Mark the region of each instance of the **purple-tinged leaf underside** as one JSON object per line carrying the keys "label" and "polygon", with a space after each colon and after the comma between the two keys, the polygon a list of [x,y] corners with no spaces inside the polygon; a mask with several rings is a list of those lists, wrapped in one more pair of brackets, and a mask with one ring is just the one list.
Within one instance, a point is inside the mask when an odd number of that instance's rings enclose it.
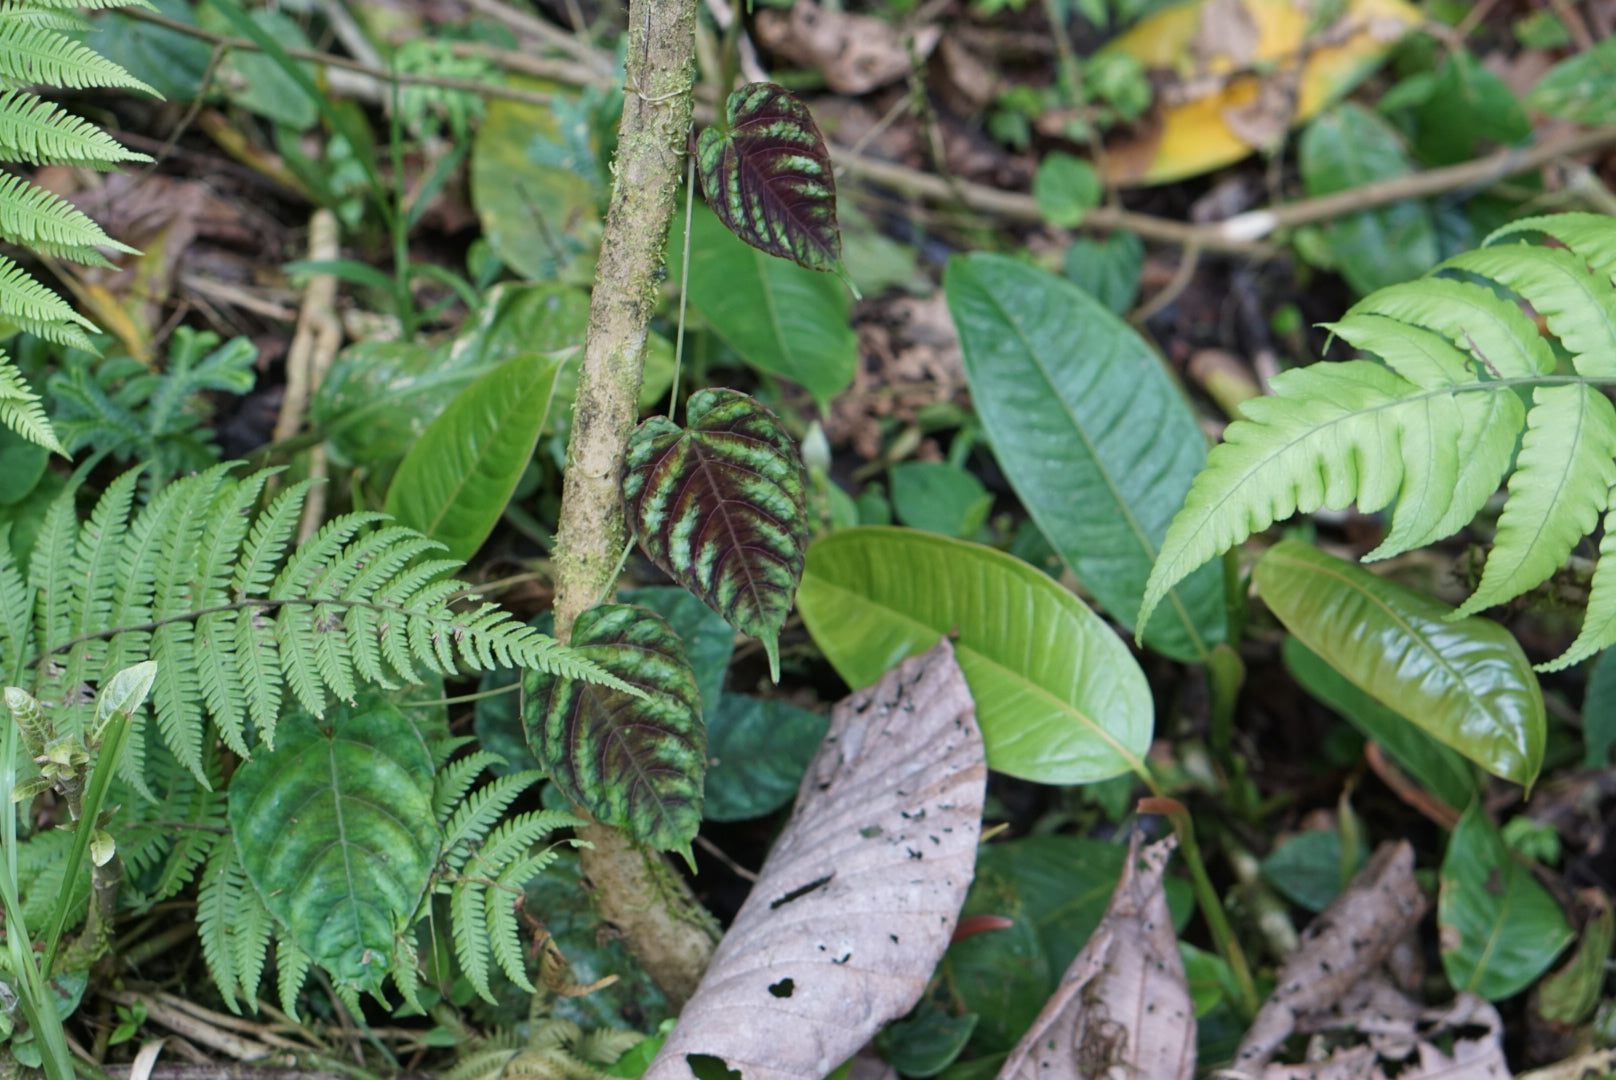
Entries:
{"label": "purple-tinged leaf underside", "polygon": [[630,439],[622,488],[628,519],[644,551],[663,571],[742,632],[760,638],[767,651],[773,678],[778,679],[778,634],[788,614],[802,576],[808,538],[804,470],[799,453],[775,416],[752,398],[731,390],[711,389],[692,395],[687,406],[689,427],[683,430],[663,416],[642,423]]}
{"label": "purple-tinged leaf underside", "polygon": [[743,241],[767,253],[818,271],[840,272],[841,240],[837,219],[834,176],[826,143],[805,105],[784,88],[774,83],[754,83],[736,89],[727,100],[728,132],[711,127],[703,131],[697,143],[698,164],[707,201],[717,217]]}
{"label": "purple-tinged leaf underside", "polygon": [[593,607],[577,618],[571,646],[603,669],[646,694],[642,699],[610,687],[529,670],[525,676],[526,704],[525,726],[529,746],[560,791],[602,823],[625,830],[635,840],[661,850],[687,850],[701,823],[707,745],[700,715],[700,694],[682,642],[666,621],[647,608],[610,603]]}

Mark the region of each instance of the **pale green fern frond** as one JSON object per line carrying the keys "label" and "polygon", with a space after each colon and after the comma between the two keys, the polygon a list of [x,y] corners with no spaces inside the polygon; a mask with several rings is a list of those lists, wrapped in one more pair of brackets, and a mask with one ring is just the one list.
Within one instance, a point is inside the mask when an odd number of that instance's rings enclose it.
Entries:
{"label": "pale green fern frond", "polygon": [[79,314],[59,296],[28,275],[22,268],[4,256],[0,256],[0,312],[20,329],[60,344],[95,351],[87,333],[96,331],[94,324]]}
{"label": "pale green fern frond", "polygon": [[0,94],[0,160],[36,164],[71,164],[103,169],[127,162],[149,162],[149,156],[128,149],[93,124],[72,115],[60,106],[25,91],[13,90]]}
{"label": "pale green fern frond", "polygon": [[[451,934],[460,966],[474,990],[487,1001],[495,1002],[490,986],[491,958],[512,982],[530,993],[534,989],[525,971],[525,959],[515,907],[527,882],[556,856],[553,846],[534,853],[533,848],[558,830],[584,824],[572,815],[551,811],[530,812],[499,822],[508,807],[519,795],[543,779],[539,771],[523,771],[497,778],[466,797],[447,819],[442,860],[446,872],[436,891],[450,894]],[[462,787],[462,779],[452,766],[441,775],[438,786]],[[474,754],[462,761],[479,761],[492,755]]]}
{"label": "pale green fern frond", "polygon": [[313,965],[312,958],[298,946],[284,929],[277,928],[275,935],[275,955],[277,974],[277,987],[282,1009],[295,1021],[300,1021],[296,1007],[298,996],[306,982]]}
{"label": "pale green fern frond", "polygon": [[[206,964],[229,1009],[240,1014],[238,1000],[255,1009],[273,927],[273,918],[252,886],[241,863],[233,836],[225,835],[214,846],[199,888],[196,921]],[[277,963],[283,963],[289,956],[277,946]],[[289,995],[294,999],[303,982],[300,977]]]}
{"label": "pale green fern frond", "polygon": [[[151,696],[161,742],[203,783],[204,721],[212,719],[230,745],[246,749],[245,724],[250,720],[264,744],[271,747],[285,684],[317,715],[332,693],[350,700],[369,663],[398,683],[416,683],[421,668],[442,677],[498,665],[532,668],[622,687],[621,683],[575,652],[488,604],[462,611],[453,606],[463,587],[445,575],[461,565],[444,559],[404,566],[397,553],[422,551],[420,535],[394,526],[361,535],[380,515],[352,514],[337,518],[306,544],[288,554],[290,534],[302,512],[307,484],[285,490],[262,514],[250,515],[265,478],[232,479],[225,465],[170,483],[136,509],[134,472],[115,480],[81,526],[70,488],[48,509],[24,590],[32,593],[31,631],[0,637],[0,668],[34,667],[36,695],[71,725],[82,724],[91,687],[138,659],[156,658],[160,674]],[[0,549],[0,585],[15,593],[17,570],[9,547]],[[466,835],[482,835],[468,818]]]}
{"label": "pale green fern frond", "polygon": [[40,85],[72,89],[99,87],[133,89],[157,96],[156,91],[114,62],[49,28],[17,20],[0,20],[0,87],[19,88]]}
{"label": "pale green fern frond", "polygon": [[[1370,556],[1384,558],[1450,535],[1473,519],[1509,472],[1506,498],[1481,582],[1455,618],[1510,600],[1546,581],[1604,517],[1603,554],[1616,548],[1616,409],[1601,388],[1616,382],[1616,219],[1583,213],[1525,219],[1495,233],[1487,247],[1449,259],[1425,278],[1367,296],[1330,329],[1374,358],[1317,364],[1275,378],[1271,396],[1250,400],[1211,453],[1168,532],[1146,591],[1139,626],[1172,585],[1201,564],[1290,514],[1357,504],[1364,513],[1395,505],[1388,537]],[[1570,649],[1546,668],[1564,667],[1616,643],[1616,564],[1602,557],[1595,568],[1585,625]],[[1570,371],[1559,369],[1549,342],[1517,301],[1498,292],[1509,291],[1537,312],[1570,357]],[[1565,247],[1495,243],[1531,234],[1551,236]]]}
{"label": "pale green fern frond", "polygon": [[1,348],[0,350],[0,424],[17,432],[25,438],[54,452],[65,456],[65,451],[52,430],[39,398],[28,385],[22,374]]}

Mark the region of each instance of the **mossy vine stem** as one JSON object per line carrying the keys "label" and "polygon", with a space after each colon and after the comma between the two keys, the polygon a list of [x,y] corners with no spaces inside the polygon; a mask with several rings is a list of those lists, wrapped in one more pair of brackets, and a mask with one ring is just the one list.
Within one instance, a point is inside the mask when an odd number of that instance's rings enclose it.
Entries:
{"label": "mossy vine stem", "polygon": [[[663,277],[666,242],[675,210],[693,107],[696,0],[631,0],[625,66],[625,101],[613,171],[615,180],[601,247],[569,443],[556,554],[555,632],[565,642],[579,614],[612,591],[626,531],[619,489],[627,443],[636,419],[648,328]],[[662,857],[637,849],[617,830],[593,824],[579,831],[594,847],[583,852],[582,861],[600,916],[622,932],[631,950],[677,1008],[693,992],[716,942],[714,924]]]}

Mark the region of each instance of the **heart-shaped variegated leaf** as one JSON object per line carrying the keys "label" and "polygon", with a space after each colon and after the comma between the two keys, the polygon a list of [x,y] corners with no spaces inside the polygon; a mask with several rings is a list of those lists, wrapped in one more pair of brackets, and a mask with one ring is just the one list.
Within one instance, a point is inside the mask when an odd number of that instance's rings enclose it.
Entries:
{"label": "heart-shaped variegated leaf", "polygon": [[572,647],[646,696],[642,698],[608,687],[531,670],[526,673],[526,732],[530,748],[562,793],[603,823],[622,829],[637,841],[662,850],[687,850],[702,820],[706,749],[697,684],[680,638],[663,618],[643,606],[612,604],[590,608],[574,623]]}
{"label": "heart-shaped variegated leaf", "polygon": [[804,470],[798,450],[772,413],[750,397],[731,390],[711,389],[695,393],[687,403],[689,427],[682,429],[664,417],[653,418],[637,428],[629,443],[623,489],[628,518],[646,554],[662,569],[738,629],[760,639],[768,652],[772,677],[778,680],[778,635],[790,609],[803,572],[807,535]]}
{"label": "heart-shaped variegated leaf", "polygon": [[841,262],[841,240],[837,220],[834,178],[826,145],[806,106],[782,86],[764,82],[740,87],[727,97],[727,130],[711,127],[702,132],[697,144],[697,156],[706,199],[717,217],[741,239],[760,250],[816,270],[838,273]]}

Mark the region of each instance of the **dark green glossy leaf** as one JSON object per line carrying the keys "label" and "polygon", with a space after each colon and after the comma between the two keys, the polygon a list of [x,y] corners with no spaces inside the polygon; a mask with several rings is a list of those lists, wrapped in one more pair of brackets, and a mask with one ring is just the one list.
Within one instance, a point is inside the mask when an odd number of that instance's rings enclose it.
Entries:
{"label": "dark green glossy leaf", "polygon": [[229,815],[247,874],[268,907],[297,944],[345,985],[379,992],[399,927],[415,912],[428,883],[441,840],[432,811],[433,761],[413,722],[399,708],[378,697],[362,696],[358,704],[329,711],[321,724],[301,712],[279,721],[275,751],[260,754],[236,772],[229,789]]}
{"label": "dark green glossy leaf", "polygon": [[1417,130],[1415,148],[1426,166],[1446,166],[1469,160],[1500,146],[1516,145],[1531,136],[1531,123],[1507,84],[1466,49],[1449,55],[1436,74],[1430,95],[1412,111]]}
{"label": "dark green glossy leaf", "polygon": [[925,462],[906,462],[893,467],[890,476],[893,508],[900,521],[907,526],[961,539],[974,539],[986,520],[993,503],[992,496],[975,476],[960,468],[941,463]]}
{"label": "dark green glossy leaf", "polygon": [[1350,722],[1364,737],[1380,744],[1396,763],[1458,814],[1479,793],[1474,770],[1465,758],[1379,702],[1352,683],[1294,637],[1287,637],[1282,652],[1285,666],[1310,695]]}
{"label": "dark green glossy leaf", "polygon": [[1607,649],[1601,653],[1592,665],[1582,710],[1584,753],[1582,764],[1584,768],[1601,769],[1611,766],[1611,750],[1616,744],[1616,649]]}
{"label": "dark green glossy leaf", "polygon": [[[1171,520],[1206,458],[1206,443],[1190,410],[1156,354],[1136,332],[1071,283],[1012,259],[976,254],[951,260],[944,285],[959,335],[973,402],[1009,481],[1039,527],[1098,603],[1127,627],[1133,628],[1154,560]],[[1226,633],[1221,566],[1208,563],[1177,586],[1168,608],[1144,629],[1144,643],[1181,661],[1204,659]]]}
{"label": "dark green glossy leaf", "polygon": [[1579,891],[1579,899],[1586,910],[1575,952],[1561,969],[1544,978],[1539,987],[1537,1012],[1551,1022],[1572,1026],[1583,1023],[1598,1005],[1604,983],[1606,965],[1611,957],[1613,944],[1616,940],[1616,915],[1609,897],[1600,887]]}
{"label": "dark green glossy leaf", "polygon": [[[1435,222],[1423,201],[1406,200],[1385,207],[1348,214],[1336,221],[1328,232],[1331,254],[1342,276],[1361,294],[1417,277],[1434,266],[1441,257]],[[1413,168],[1396,130],[1376,113],[1348,102],[1316,118],[1299,141],[1299,163],[1309,196],[1322,196],[1405,175]]]}
{"label": "dark green glossy leaf", "polygon": [[48,449],[24,438],[10,427],[0,428],[0,506],[14,505],[27,497],[35,488],[45,471],[50,453]]}
{"label": "dark green glossy leaf", "polygon": [[639,842],[664,850],[685,850],[700,826],[706,753],[698,689],[680,640],[665,620],[644,607],[612,604],[593,607],[580,616],[573,630],[572,646],[606,671],[646,693],[643,699],[606,687],[529,671],[525,676],[527,737],[531,748],[560,791],[603,823],[622,829]]}
{"label": "dark green glossy leaf", "polygon": [[662,569],[740,631],[759,638],[768,652],[772,676],[778,681],[778,633],[788,614],[801,577],[807,540],[806,475],[796,447],[773,414],[752,399],[733,391],[706,389],[691,396],[687,405],[688,427],[681,429],[663,416],[642,423],[629,440],[622,491],[629,521],[645,553]]}
{"label": "dark green glossy leaf", "polygon": [[547,416],[560,367],[559,360],[539,354],[526,354],[507,361],[463,390],[433,422],[405,456],[390,484],[384,509],[398,521],[447,546],[447,556],[465,562],[475,554],[499,520],[530,459]]}
{"label": "dark green glossy leaf", "polygon": [[828,721],[823,717],[785,701],[762,699],[741,695],[726,695],[706,718],[709,759],[704,816],[711,821],[739,821],[764,816],[789,803],[796,794],[803,775],[824,736]]}
{"label": "dark green glossy leaf", "polygon": [[663,616],[681,640],[699,689],[703,715],[707,720],[711,742],[711,717],[722,699],[724,683],[734,648],[735,633],[732,627],[700,600],[684,589],[676,586],[664,586],[622,591],[618,597],[619,602],[643,606]]}
{"label": "dark green glossy leaf", "polygon": [[[704,207],[698,204],[691,219],[688,300],[714,330],[750,366],[802,385],[826,411],[830,399],[850,385],[858,362],[858,338],[849,324],[850,301],[843,285],[834,278],[767,256],[737,239]],[[677,261],[669,268],[677,275]]]}
{"label": "dark green glossy leaf", "polygon": [[835,181],[826,144],[806,106],[782,86],[768,82],[747,84],[733,91],[726,100],[727,128],[709,127],[701,133],[696,149],[704,193],[714,213],[730,231],[756,249],[814,270],[835,271],[841,263],[841,240],[836,217]]}
{"label": "dark green glossy leaf", "polygon": [[[192,35],[111,11],[94,21],[96,31],[87,36],[86,44],[123,67],[169,101],[190,102],[198,95],[210,63],[211,49],[206,42]],[[167,18],[191,27],[196,24],[193,6],[184,0],[152,0],[155,11]]]}
{"label": "dark green glossy leaf", "polygon": [[991,769],[1045,783],[1087,783],[1143,768],[1142,757],[1150,743],[1155,711],[1144,675],[1123,641],[1082,602],[1047,576],[1022,561],[988,547],[904,529],[863,526],[831,534],[813,543],[798,598],[799,611],[815,641],[849,686],[868,686],[903,658],[928,650],[945,634],[955,635],[956,652],[976,704]]}
{"label": "dark green glossy leaf", "polygon": [[1341,835],[1336,830],[1310,830],[1293,837],[1264,859],[1261,864],[1262,875],[1284,896],[1313,913],[1321,912],[1341,893],[1345,883],[1367,858],[1367,848],[1360,842],[1350,865],[1343,867]]}
{"label": "dark green glossy leaf", "polygon": [[1117,232],[1100,241],[1079,236],[1067,250],[1064,269],[1066,277],[1116,315],[1122,316],[1132,309],[1137,298],[1144,257],[1144,245],[1133,233]]}
{"label": "dark green glossy leaf", "polygon": [[998,872],[979,867],[960,917],[987,914],[1011,919],[1012,926],[975,935],[951,944],[937,973],[952,997],[966,1010],[980,1015],[972,1043],[980,1052],[1002,1052],[1011,1050],[1045,1003],[1060,969],[1053,966],[1015,884]]}
{"label": "dark green glossy leaf", "polygon": [[1298,541],[1282,541],[1263,555],[1253,574],[1262,599],[1288,630],[1357,687],[1437,739],[1498,776],[1529,786],[1535,780],[1543,760],[1546,720],[1541,688],[1517,640],[1501,625],[1475,616],[1450,622],[1450,607]]}
{"label": "dark green glossy leaf", "polygon": [[979,1020],[976,1014],[955,1015],[941,1008],[929,997],[923,999],[911,1014],[889,1025],[876,1039],[876,1045],[887,1062],[905,1076],[932,1077],[954,1062],[965,1047]]}
{"label": "dark green glossy leaf", "polygon": [[1524,864],[1509,851],[1479,801],[1470,808],[1452,833],[1442,867],[1438,912],[1444,968],[1453,987],[1496,1002],[1526,988],[1548,968],[1562,948],[1572,939],[1572,932],[1558,904]]}

